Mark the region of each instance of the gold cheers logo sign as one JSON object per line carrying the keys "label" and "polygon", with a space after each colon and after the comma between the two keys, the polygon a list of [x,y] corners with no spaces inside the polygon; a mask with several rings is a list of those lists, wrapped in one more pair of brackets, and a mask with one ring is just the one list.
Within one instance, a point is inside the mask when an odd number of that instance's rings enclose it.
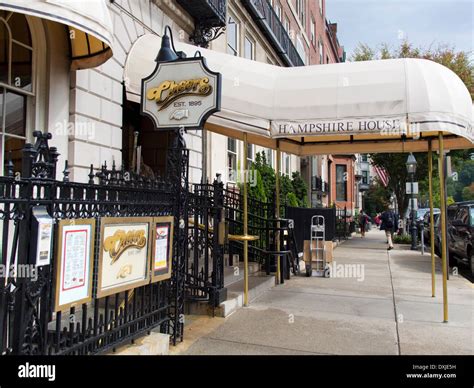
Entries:
{"label": "gold cheers logo sign", "polygon": [[202,78],[185,80],[178,82],[168,80],[163,82],[157,87],[148,89],[145,97],[149,100],[154,100],[159,107],[158,112],[169,106],[173,102],[180,98],[187,96],[206,96],[210,95],[212,91],[212,87],[209,83],[209,77],[204,77]]}
{"label": "gold cheers logo sign", "polygon": [[127,232],[123,230],[117,230],[113,235],[106,238],[104,242],[104,250],[109,253],[109,255],[112,260],[111,265],[128,249],[133,247],[139,249],[145,247],[147,240],[145,234],[145,230],[131,230]]}

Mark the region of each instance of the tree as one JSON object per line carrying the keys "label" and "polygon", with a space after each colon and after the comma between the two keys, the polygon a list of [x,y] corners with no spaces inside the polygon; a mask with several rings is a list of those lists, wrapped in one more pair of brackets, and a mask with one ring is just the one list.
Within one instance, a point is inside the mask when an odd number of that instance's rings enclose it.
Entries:
{"label": "tree", "polygon": [[298,202],[298,206],[303,207],[308,207],[308,188],[306,183],[303,179],[300,173],[300,172],[297,171],[292,173],[292,184],[294,192]]}
{"label": "tree", "polygon": [[[441,43],[437,47],[425,49],[416,47],[406,40],[393,50],[388,44],[381,44],[376,48],[372,48],[366,44],[359,43],[351,57],[351,61],[362,61],[378,59],[403,58],[421,58],[434,61],[448,67],[458,75],[465,84],[473,98],[474,92],[472,74],[474,70],[473,64],[469,57],[469,53],[461,51],[456,52],[454,47]],[[404,215],[408,205],[408,198],[405,194],[405,186],[408,178],[405,165],[407,154],[370,154],[374,164],[385,169],[389,177],[389,187],[396,196],[400,214]],[[462,200],[459,198],[470,195],[464,189],[473,182],[474,168],[467,164],[468,172],[464,171],[464,165],[456,171],[460,171],[458,184],[450,192],[449,179],[448,180],[448,195],[452,195],[454,200]],[[420,180],[420,197],[426,197],[428,192],[427,177],[427,154],[414,154],[418,162],[416,179]],[[435,193],[439,202],[439,184]],[[462,150],[459,155],[470,151]],[[455,151],[450,155],[458,155]],[[464,160],[468,159],[464,155]]]}
{"label": "tree", "polygon": [[390,198],[391,194],[390,190],[382,184],[379,179],[376,179],[375,184],[371,185],[366,193],[365,192],[363,203],[363,209],[365,213],[373,217],[378,213],[383,212],[390,202]]}
{"label": "tree", "polygon": [[[396,197],[399,212],[400,216],[404,216],[408,207],[409,202],[409,198],[406,194],[406,184],[409,180],[409,178],[406,166],[407,154],[397,153],[383,153],[378,154],[369,154],[373,164],[384,169],[389,177],[388,183],[388,187]],[[414,155],[417,161],[417,170],[415,176],[415,181],[419,180],[427,175],[427,156],[423,153],[415,153]]]}
{"label": "tree", "polygon": [[[272,201],[274,198],[276,183],[276,174],[272,167],[267,163],[264,151],[256,153],[255,161],[250,165],[250,172],[254,180],[254,184],[249,183],[248,190],[249,196],[263,202]],[[308,188],[300,173],[294,172],[291,178],[284,174],[280,175],[280,197],[282,202],[286,202],[289,206],[302,207],[308,207],[308,202],[307,198]]]}

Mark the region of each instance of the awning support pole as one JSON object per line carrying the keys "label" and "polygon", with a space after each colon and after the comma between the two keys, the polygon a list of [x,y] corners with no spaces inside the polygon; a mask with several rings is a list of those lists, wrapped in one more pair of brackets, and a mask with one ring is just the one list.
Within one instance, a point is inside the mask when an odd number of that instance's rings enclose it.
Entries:
{"label": "awning support pole", "polygon": [[[244,132],[243,137],[244,141],[243,158],[243,232],[244,236],[248,236],[248,189],[247,184],[248,170],[248,163],[247,159],[248,145],[247,134],[248,133]],[[248,307],[248,287],[249,283],[248,274],[248,240],[244,240],[243,245],[244,267],[244,306]]]}
{"label": "awning support pole", "polygon": [[[276,160],[276,179],[275,183],[276,187],[275,189],[276,201],[275,218],[278,220],[280,219],[280,179],[281,157],[281,153],[279,145],[279,141],[277,141]],[[276,221],[276,227],[277,229],[275,234],[275,238],[276,250],[279,251],[280,249],[280,221]],[[275,284],[280,284],[280,278],[281,280],[280,273],[281,270],[280,265],[280,260],[278,255],[277,257],[277,261],[276,265],[277,269],[276,273]]]}
{"label": "awning support pole", "polygon": [[441,237],[442,267],[443,296],[443,319],[444,323],[448,323],[448,307],[447,284],[447,263],[446,250],[447,246],[446,223],[446,212],[445,189],[444,164],[444,152],[443,133],[439,131],[438,135],[439,141],[439,166],[440,196]]}
{"label": "awning support pole", "polygon": [[429,195],[430,217],[430,237],[431,259],[431,269],[432,291],[432,297],[435,297],[435,257],[434,234],[434,220],[433,207],[434,209],[433,200],[433,187],[432,183],[433,173],[432,147],[432,143],[431,138],[428,142],[429,149],[428,150],[428,166],[429,188]]}

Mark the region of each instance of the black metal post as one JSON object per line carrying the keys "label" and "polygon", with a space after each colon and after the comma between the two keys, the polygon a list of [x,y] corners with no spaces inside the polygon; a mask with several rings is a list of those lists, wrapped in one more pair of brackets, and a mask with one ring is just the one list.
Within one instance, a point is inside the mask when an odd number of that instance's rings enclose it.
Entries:
{"label": "black metal post", "polygon": [[411,237],[412,235],[411,244],[411,250],[417,250],[417,236],[416,215],[415,203],[414,184],[414,173],[410,173],[411,183],[411,199],[412,203],[411,216]]}

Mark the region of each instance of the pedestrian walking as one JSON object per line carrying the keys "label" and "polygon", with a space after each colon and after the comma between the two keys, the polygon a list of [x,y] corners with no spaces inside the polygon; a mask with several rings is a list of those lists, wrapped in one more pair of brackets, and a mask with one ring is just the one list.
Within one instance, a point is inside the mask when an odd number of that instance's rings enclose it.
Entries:
{"label": "pedestrian walking", "polygon": [[361,238],[365,237],[365,233],[368,221],[369,220],[367,215],[366,215],[364,211],[361,210],[360,214],[359,215],[358,221],[361,233]]}
{"label": "pedestrian walking", "polygon": [[387,207],[387,208],[382,214],[380,218],[381,222],[380,230],[384,230],[387,238],[388,247],[387,250],[393,250],[393,236],[394,232],[398,229],[398,223],[397,216],[393,210],[393,209]]}
{"label": "pedestrian walking", "polygon": [[377,227],[380,227],[381,222],[380,215],[381,217],[380,213],[377,213],[374,219],[374,221]]}

